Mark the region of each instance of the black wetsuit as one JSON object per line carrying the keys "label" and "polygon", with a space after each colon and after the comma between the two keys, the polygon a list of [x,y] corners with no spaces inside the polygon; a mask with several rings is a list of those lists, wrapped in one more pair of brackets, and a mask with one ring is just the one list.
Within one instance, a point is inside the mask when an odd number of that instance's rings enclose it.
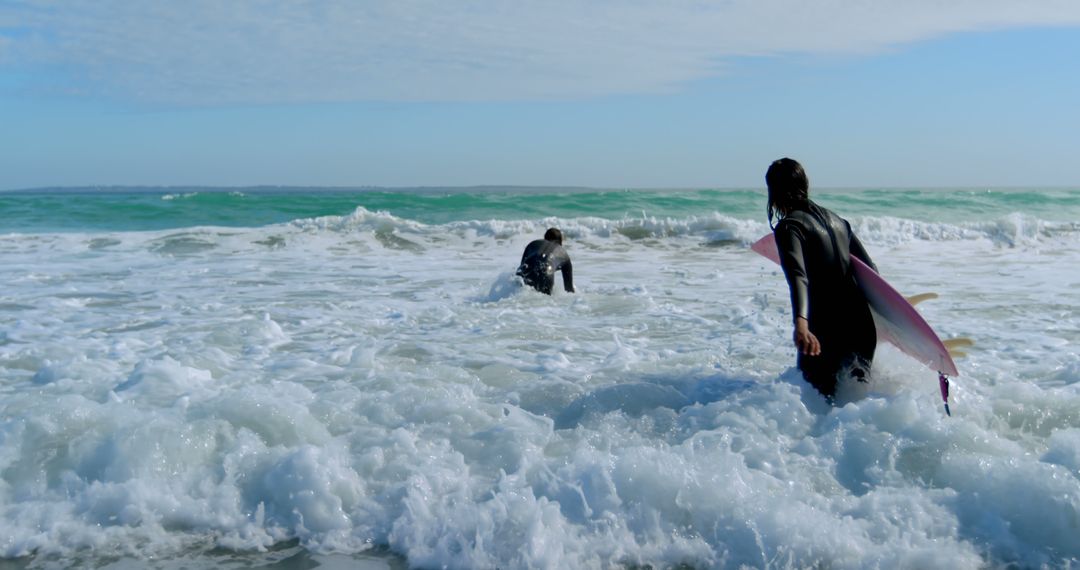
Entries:
{"label": "black wetsuit", "polygon": [[778,223],[774,231],[782,267],[789,285],[794,319],[804,316],[808,321],[809,329],[819,340],[822,352],[817,356],[798,355],[798,365],[805,379],[827,397],[834,397],[840,373],[868,381],[870,367],[877,341],[876,331],[867,301],[855,281],[849,256],[855,256],[877,271],[867,252],[852,231],[848,222],[829,210],[809,201],[806,207],[791,212]]}
{"label": "black wetsuit", "polygon": [[545,294],[551,294],[554,283],[554,274],[557,270],[562,272],[564,289],[568,292],[574,292],[572,274],[572,263],[564,248],[556,242],[543,239],[539,239],[528,244],[524,251],[521,262],[516,274],[522,278],[526,284]]}

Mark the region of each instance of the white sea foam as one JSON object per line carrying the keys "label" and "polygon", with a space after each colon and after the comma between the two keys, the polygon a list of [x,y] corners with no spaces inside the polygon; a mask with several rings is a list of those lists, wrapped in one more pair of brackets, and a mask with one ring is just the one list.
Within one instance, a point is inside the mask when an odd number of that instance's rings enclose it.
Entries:
{"label": "white sea foam", "polygon": [[[830,408],[794,371],[787,291],[778,268],[745,249],[768,225],[714,214],[688,219],[477,221],[430,226],[359,208],[351,216],[319,218],[257,229],[199,228],[143,233],[14,235],[0,237],[5,272],[0,343],[0,554],[62,561],[123,555],[168,557],[219,548],[258,551],[293,539],[318,556],[388,547],[417,567],[603,567],[626,564],[802,568],[1060,566],[1080,561],[1080,311],[1080,238],[1075,230],[1013,215],[990,223],[948,225],[880,217],[852,220],[884,274],[903,292],[938,292],[919,309],[943,336],[976,339],[953,384],[952,418],[943,415],[934,374],[889,347],[880,348],[869,389],[845,392],[841,407]],[[565,229],[579,293],[547,296],[519,287],[511,273],[525,244],[553,224]]]}

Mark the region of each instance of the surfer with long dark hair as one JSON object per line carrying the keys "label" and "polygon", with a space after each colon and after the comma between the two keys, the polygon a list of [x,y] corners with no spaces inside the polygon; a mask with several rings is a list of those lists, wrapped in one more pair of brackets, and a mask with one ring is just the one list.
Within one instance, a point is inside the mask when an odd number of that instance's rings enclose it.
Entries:
{"label": "surfer with long dark hair", "polygon": [[877,271],[876,267],[846,220],[809,199],[809,180],[802,166],[793,159],[783,158],[772,162],[766,174],[768,193],[767,213],[775,238],[781,263],[790,291],[794,323],[794,342],[798,350],[798,366],[806,380],[831,401],[835,395],[838,381],[849,378],[867,382],[877,340],[876,330],[865,296],[856,283],[849,256],[855,256]]}
{"label": "surfer with long dark hair", "polygon": [[569,256],[563,247],[563,234],[558,228],[549,228],[544,235],[544,239],[531,241],[524,250],[520,265],[515,273],[523,279],[524,283],[543,293],[551,295],[554,284],[554,273],[559,270],[562,274],[563,283],[565,292],[574,292],[572,272],[572,264]]}

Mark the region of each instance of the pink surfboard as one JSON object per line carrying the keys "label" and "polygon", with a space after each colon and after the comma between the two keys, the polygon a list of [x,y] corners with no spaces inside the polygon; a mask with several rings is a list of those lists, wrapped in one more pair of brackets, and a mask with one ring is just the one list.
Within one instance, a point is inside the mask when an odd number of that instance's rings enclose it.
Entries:
{"label": "pink surfboard", "polygon": [[[912,305],[877,273],[858,258],[851,258],[856,281],[866,297],[871,309],[879,339],[889,342],[905,353],[937,372],[950,376],[958,376],[958,371],[947,349],[938,336]],[[773,234],[769,233],[753,244],[752,250],[778,264],[780,260]],[[947,390],[943,384],[942,390],[944,398]]]}

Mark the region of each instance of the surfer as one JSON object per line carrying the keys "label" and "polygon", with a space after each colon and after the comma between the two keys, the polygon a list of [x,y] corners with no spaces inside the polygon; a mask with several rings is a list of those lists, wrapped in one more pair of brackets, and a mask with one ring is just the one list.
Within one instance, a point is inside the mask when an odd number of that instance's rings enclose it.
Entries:
{"label": "surfer", "polygon": [[[876,330],[868,304],[853,275],[849,256],[855,256],[877,272],[876,267],[846,220],[809,199],[809,181],[802,166],[793,159],[783,158],[772,162],[766,174],[768,197],[767,213],[775,238],[781,263],[790,291],[794,323],[794,342],[798,350],[797,364],[806,380],[832,402],[839,381],[849,377],[864,382],[869,381],[869,372],[877,340]],[[779,220],[773,225],[774,215]]]}
{"label": "surfer", "polygon": [[554,284],[554,274],[557,270],[562,272],[564,291],[574,293],[572,274],[572,264],[569,256],[562,246],[563,240],[562,232],[556,228],[549,228],[544,235],[544,239],[535,240],[528,244],[524,251],[520,264],[515,275],[522,277],[524,283],[543,293],[550,295]]}

